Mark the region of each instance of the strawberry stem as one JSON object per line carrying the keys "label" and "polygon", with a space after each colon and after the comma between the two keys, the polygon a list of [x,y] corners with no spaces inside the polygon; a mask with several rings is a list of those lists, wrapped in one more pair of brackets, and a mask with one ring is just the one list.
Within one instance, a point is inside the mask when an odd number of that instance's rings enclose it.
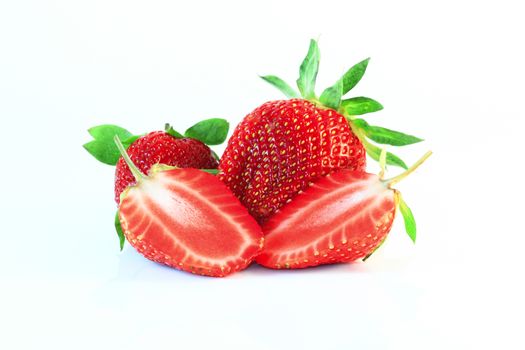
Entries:
{"label": "strawberry stem", "polygon": [[380,172],[378,175],[380,179],[383,179],[384,177],[385,172],[386,168],[386,147],[383,147],[379,158]]}
{"label": "strawberry stem", "polygon": [[130,158],[125,149],[118,135],[115,135],[114,140],[115,143],[119,151],[125,162],[128,166],[131,172],[135,178],[137,182],[140,182],[146,178],[147,176],[143,175],[142,173],[136,166]]}
{"label": "strawberry stem", "polygon": [[432,151],[428,151],[428,152],[424,154],[421,158],[408,169],[404,172],[390,179],[384,180],[384,181],[388,186],[390,188],[394,185],[402,180],[412,173],[432,155]]}

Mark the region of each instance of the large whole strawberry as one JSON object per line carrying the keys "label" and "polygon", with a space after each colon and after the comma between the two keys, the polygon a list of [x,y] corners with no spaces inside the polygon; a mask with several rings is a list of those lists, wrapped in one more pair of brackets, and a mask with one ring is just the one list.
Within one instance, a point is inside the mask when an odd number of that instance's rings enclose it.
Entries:
{"label": "large whole strawberry", "polygon": [[[341,98],[361,80],[369,60],[367,59],[353,66],[332,86],[328,88],[318,97],[315,93],[315,85],[319,64],[319,51],[316,41],[312,40],[307,55],[301,65],[299,78],[296,82],[301,95],[279,78],[274,76],[261,77],[278,88],[290,99],[267,102],[248,114],[236,128],[220,161],[219,168],[221,172],[219,176],[259,222],[263,223],[274,213],[320,177],[342,168],[361,171],[365,169],[367,152],[375,161],[379,159],[381,149],[370,141],[398,146],[406,145],[421,141],[418,137],[371,125],[355,116],[377,111],[383,108],[378,102],[367,97]],[[386,163],[406,168],[405,163],[393,154],[387,152]]]}

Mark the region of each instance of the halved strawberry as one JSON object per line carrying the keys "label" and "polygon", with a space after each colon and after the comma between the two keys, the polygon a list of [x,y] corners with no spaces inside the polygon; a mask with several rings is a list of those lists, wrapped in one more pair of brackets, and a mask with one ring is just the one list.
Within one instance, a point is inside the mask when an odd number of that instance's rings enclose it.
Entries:
{"label": "halved strawberry", "polygon": [[120,221],[125,237],[135,249],[150,260],[193,273],[209,276],[222,277],[247,267],[262,248],[263,240],[261,228],[223,183],[214,176],[203,171],[190,168],[182,169],[161,165],[153,166],[148,176],[143,175],[138,168],[134,165],[125,151],[117,136],[115,139],[123,157],[137,181],[136,185],[128,187],[121,195],[119,215]]}
{"label": "halved strawberry", "polygon": [[393,179],[383,180],[383,170],[379,176],[362,172],[343,169],[333,173],[319,180],[276,213],[262,228],[266,235],[264,250],[256,259],[259,264],[272,268],[300,268],[340,262],[349,262],[370,255],[385,239],[392,226],[397,204],[405,219],[407,233],[415,240],[415,222],[411,212],[404,202],[399,191],[392,189],[392,186],[417,168],[431,153],[429,152],[409,170]]}

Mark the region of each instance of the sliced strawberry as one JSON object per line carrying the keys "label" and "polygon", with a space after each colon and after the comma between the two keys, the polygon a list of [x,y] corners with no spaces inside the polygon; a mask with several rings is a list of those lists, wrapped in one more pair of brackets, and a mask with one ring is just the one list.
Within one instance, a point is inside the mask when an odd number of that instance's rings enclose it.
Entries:
{"label": "sliced strawberry", "polygon": [[[214,176],[196,169],[175,169],[164,166],[154,166],[146,178],[132,163],[128,163],[137,179],[137,185],[130,187],[123,193],[120,204],[120,220],[124,234],[131,245],[148,259],[179,269],[202,275],[221,277],[245,268],[260,251],[263,241],[261,228],[224,184]],[[129,161],[127,154],[124,158]]]}
{"label": "sliced strawberry", "polygon": [[339,262],[349,262],[366,256],[373,252],[382,242],[391,229],[396,209],[396,204],[400,204],[400,208],[406,220],[413,220],[411,213],[407,216],[404,203],[398,191],[391,188],[392,185],[409,174],[431,154],[427,154],[414,166],[401,175],[390,180],[383,180],[381,176],[343,169],[320,179],[304,192],[300,194],[290,203],[286,205],[263,225],[263,230],[266,235],[264,251],[256,258],[259,264],[272,268],[301,268]]}

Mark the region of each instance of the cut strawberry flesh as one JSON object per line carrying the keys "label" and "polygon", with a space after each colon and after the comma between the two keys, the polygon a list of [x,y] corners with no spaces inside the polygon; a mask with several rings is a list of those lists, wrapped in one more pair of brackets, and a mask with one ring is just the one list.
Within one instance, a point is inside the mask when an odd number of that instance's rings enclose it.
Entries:
{"label": "cut strawberry flesh", "polygon": [[391,227],[395,212],[394,191],[389,189],[379,180],[378,176],[361,172],[348,170],[341,170],[319,180],[276,213],[263,227],[265,238],[265,248],[257,258],[257,262],[270,268],[297,268],[337,262],[348,262],[365,256],[375,249],[385,237]]}
{"label": "cut strawberry flesh", "polygon": [[175,169],[152,174],[137,185],[128,189],[120,204],[120,216],[122,227],[127,239],[138,251],[151,260],[194,273],[215,276],[223,276],[246,267],[262,247],[262,235],[260,227],[223,183],[214,176],[196,169]]}

